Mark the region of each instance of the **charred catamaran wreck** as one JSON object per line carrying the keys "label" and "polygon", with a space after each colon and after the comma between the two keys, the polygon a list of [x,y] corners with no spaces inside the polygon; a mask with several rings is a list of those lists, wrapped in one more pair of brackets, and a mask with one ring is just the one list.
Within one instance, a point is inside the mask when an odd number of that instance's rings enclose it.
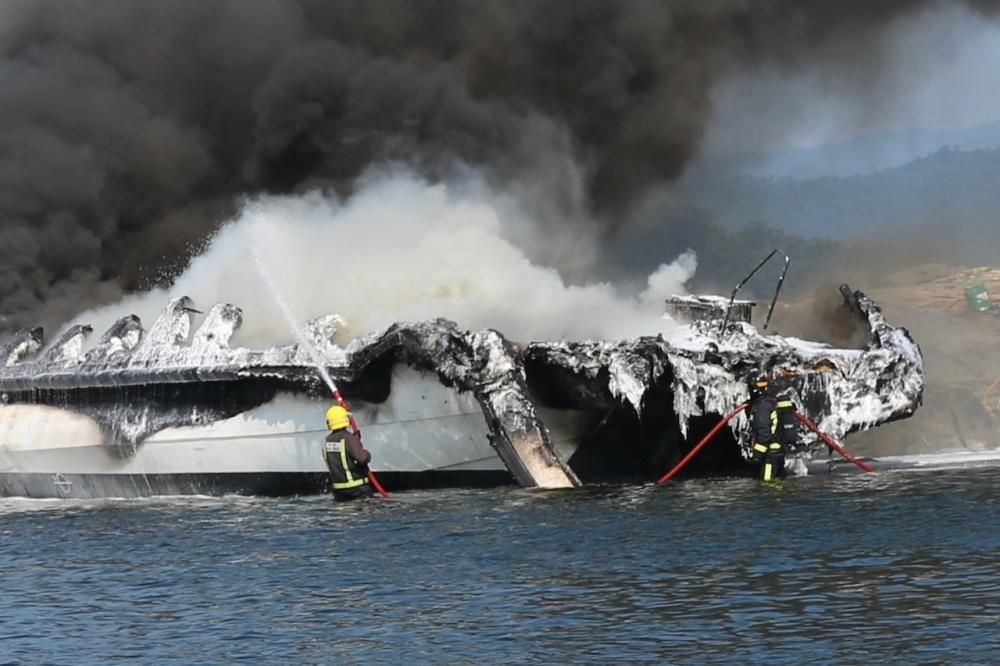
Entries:
{"label": "charred catamaran wreck", "polygon": [[[329,372],[352,407],[382,483],[390,489],[518,482],[523,486],[568,487],[589,483],[653,480],[681,456],[726,412],[747,399],[742,377],[751,368],[767,368],[804,413],[835,438],[912,414],[922,400],[923,376],[921,352],[905,330],[887,325],[878,307],[861,293],[844,290],[847,305],[865,326],[868,339],[857,349],[844,349],[761,333],[739,316],[720,334],[718,320],[703,317],[687,325],[669,325],[669,335],[614,341],[511,343],[495,330],[465,331],[446,319],[396,325],[338,348],[330,342],[340,320],[334,315],[310,322],[308,331]],[[215,305],[193,333],[194,305],[187,297],[173,300],[147,332],[134,315],[122,318],[90,348],[84,343],[91,329],[75,325],[46,347],[40,329],[21,330],[0,352],[0,495],[41,497],[89,497],[233,493],[275,495],[323,492],[328,478],[321,451],[329,393],[308,351],[295,345],[258,350],[231,347],[229,341],[242,322],[241,310],[229,304]],[[738,420],[687,471],[692,474],[747,473],[743,423]],[[798,452],[801,459],[826,448],[816,443]]]}

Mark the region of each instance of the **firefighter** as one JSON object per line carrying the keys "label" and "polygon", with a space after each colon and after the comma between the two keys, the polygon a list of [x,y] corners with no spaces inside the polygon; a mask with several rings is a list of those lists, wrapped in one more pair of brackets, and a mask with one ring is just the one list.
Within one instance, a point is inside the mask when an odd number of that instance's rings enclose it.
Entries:
{"label": "firefighter", "polygon": [[372,455],[362,446],[359,436],[350,430],[350,415],[346,408],[335,404],[326,412],[326,422],[330,433],[325,437],[324,457],[332,478],[332,490],[336,500],[348,500],[372,496],[372,488],[368,476],[368,465]]}
{"label": "firefighter", "polygon": [[752,456],[753,462],[758,465],[758,479],[769,481],[783,477],[785,470],[785,448],[782,439],[777,401],[769,391],[769,380],[766,374],[759,372],[751,372],[747,379],[751,402],[748,412],[750,417]]}
{"label": "firefighter", "polygon": [[796,411],[795,405],[791,398],[787,395],[779,395],[775,398],[778,417],[778,434],[780,443],[783,445],[786,453],[794,453],[799,447],[799,424],[795,415]]}

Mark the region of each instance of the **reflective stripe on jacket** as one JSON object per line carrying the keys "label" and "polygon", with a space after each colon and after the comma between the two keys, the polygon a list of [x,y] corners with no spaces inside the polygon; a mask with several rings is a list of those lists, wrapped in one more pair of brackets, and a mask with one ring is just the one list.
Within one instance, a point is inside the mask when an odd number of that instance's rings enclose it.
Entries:
{"label": "reflective stripe on jacket", "polygon": [[371,458],[370,453],[363,448],[357,435],[345,429],[332,432],[327,436],[324,446],[324,457],[331,474],[333,490],[346,490],[359,487],[369,483],[367,476],[367,463]]}
{"label": "reflective stripe on jacket", "polygon": [[776,406],[778,418],[778,428],[777,432],[778,440],[784,445],[790,447],[797,447],[799,442],[799,424],[796,418],[796,409],[794,403],[786,396],[778,396],[776,399]]}
{"label": "reflective stripe on jacket", "polygon": [[762,445],[766,446],[773,442],[777,442],[778,420],[777,406],[773,397],[765,395],[754,401],[750,408],[751,433],[754,445]]}

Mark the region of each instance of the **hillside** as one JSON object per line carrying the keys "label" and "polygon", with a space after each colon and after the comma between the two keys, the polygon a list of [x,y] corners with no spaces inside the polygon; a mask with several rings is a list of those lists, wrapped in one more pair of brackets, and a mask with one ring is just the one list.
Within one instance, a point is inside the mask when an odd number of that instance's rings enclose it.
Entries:
{"label": "hillside", "polygon": [[[849,437],[848,447],[860,453],[870,455],[921,453],[946,449],[980,449],[1000,447],[1000,289],[1000,267],[972,268],[930,264],[910,268],[893,274],[877,285],[854,284],[874,297],[892,323],[907,326],[924,353],[927,384],[923,406],[912,418]],[[798,326],[817,312],[817,301],[810,299],[790,304],[775,317],[779,326]],[[966,310],[964,288],[974,284],[984,284],[989,291],[995,308],[991,313],[977,313]]]}
{"label": "hillside", "polygon": [[[984,247],[983,240],[1000,240],[1000,149],[964,151],[944,149],[899,167],[865,175],[808,179],[771,179],[742,176],[724,172],[704,173],[687,181],[679,194],[692,205],[703,209],[723,228],[737,229],[753,222],[762,222],[788,233],[809,237],[831,238],[840,241],[870,235],[876,228],[881,236],[918,233],[948,240],[957,247],[968,262],[983,263],[996,261],[993,247]],[[956,237],[955,230],[965,233]]]}
{"label": "hillside", "polygon": [[742,175],[765,178],[813,179],[828,177],[844,177],[867,174],[899,167],[932,154],[945,147],[964,151],[1000,148],[1000,122],[993,122],[985,125],[965,128],[911,129],[870,134],[835,142],[812,146],[751,154],[713,154],[702,159],[702,164],[740,163]]}

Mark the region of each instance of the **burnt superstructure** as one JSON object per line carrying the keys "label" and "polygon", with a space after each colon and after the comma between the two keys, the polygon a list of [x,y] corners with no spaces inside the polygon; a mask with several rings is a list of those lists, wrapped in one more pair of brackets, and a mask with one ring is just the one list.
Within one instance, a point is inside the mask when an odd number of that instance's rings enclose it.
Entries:
{"label": "burnt superstructure", "polygon": [[[447,319],[398,324],[338,347],[331,341],[341,321],[335,314],[308,323],[306,331],[314,350],[296,344],[252,350],[229,344],[243,319],[239,307],[218,303],[194,326],[198,314],[189,298],[174,298],[147,331],[135,316],[122,317],[88,349],[88,326],[72,326],[46,347],[40,328],[19,331],[0,351],[0,493],[54,495],[148,494],[152,492],[313,492],[322,488],[321,428],[329,391],[313,362],[317,355],[354,409],[381,476],[406,486],[463,484],[477,476],[483,481],[513,480],[525,486],[570,487],[592,482],[653,479],[721,415],[746,399],[742,375],[754,368],[767,370],[810,418],[835,437],[911,415],[923,398],[923,366],[919,349],[905,330],[888,325],[876,304],[859,292],[848,292],[847,304],[868,329],[867,343],[854,350],[759,333],[748,322],[736,321],[720,336],[716,319],[697,320],[687,326],[670,325],[661,336],[609,341],[557,341],[514,344],[496,330],[466,331]],[[730,437],[693,472],[724,473],[744,466],[742,424],[736,420]],[[288,482],[269,486],[275,473]]]}

